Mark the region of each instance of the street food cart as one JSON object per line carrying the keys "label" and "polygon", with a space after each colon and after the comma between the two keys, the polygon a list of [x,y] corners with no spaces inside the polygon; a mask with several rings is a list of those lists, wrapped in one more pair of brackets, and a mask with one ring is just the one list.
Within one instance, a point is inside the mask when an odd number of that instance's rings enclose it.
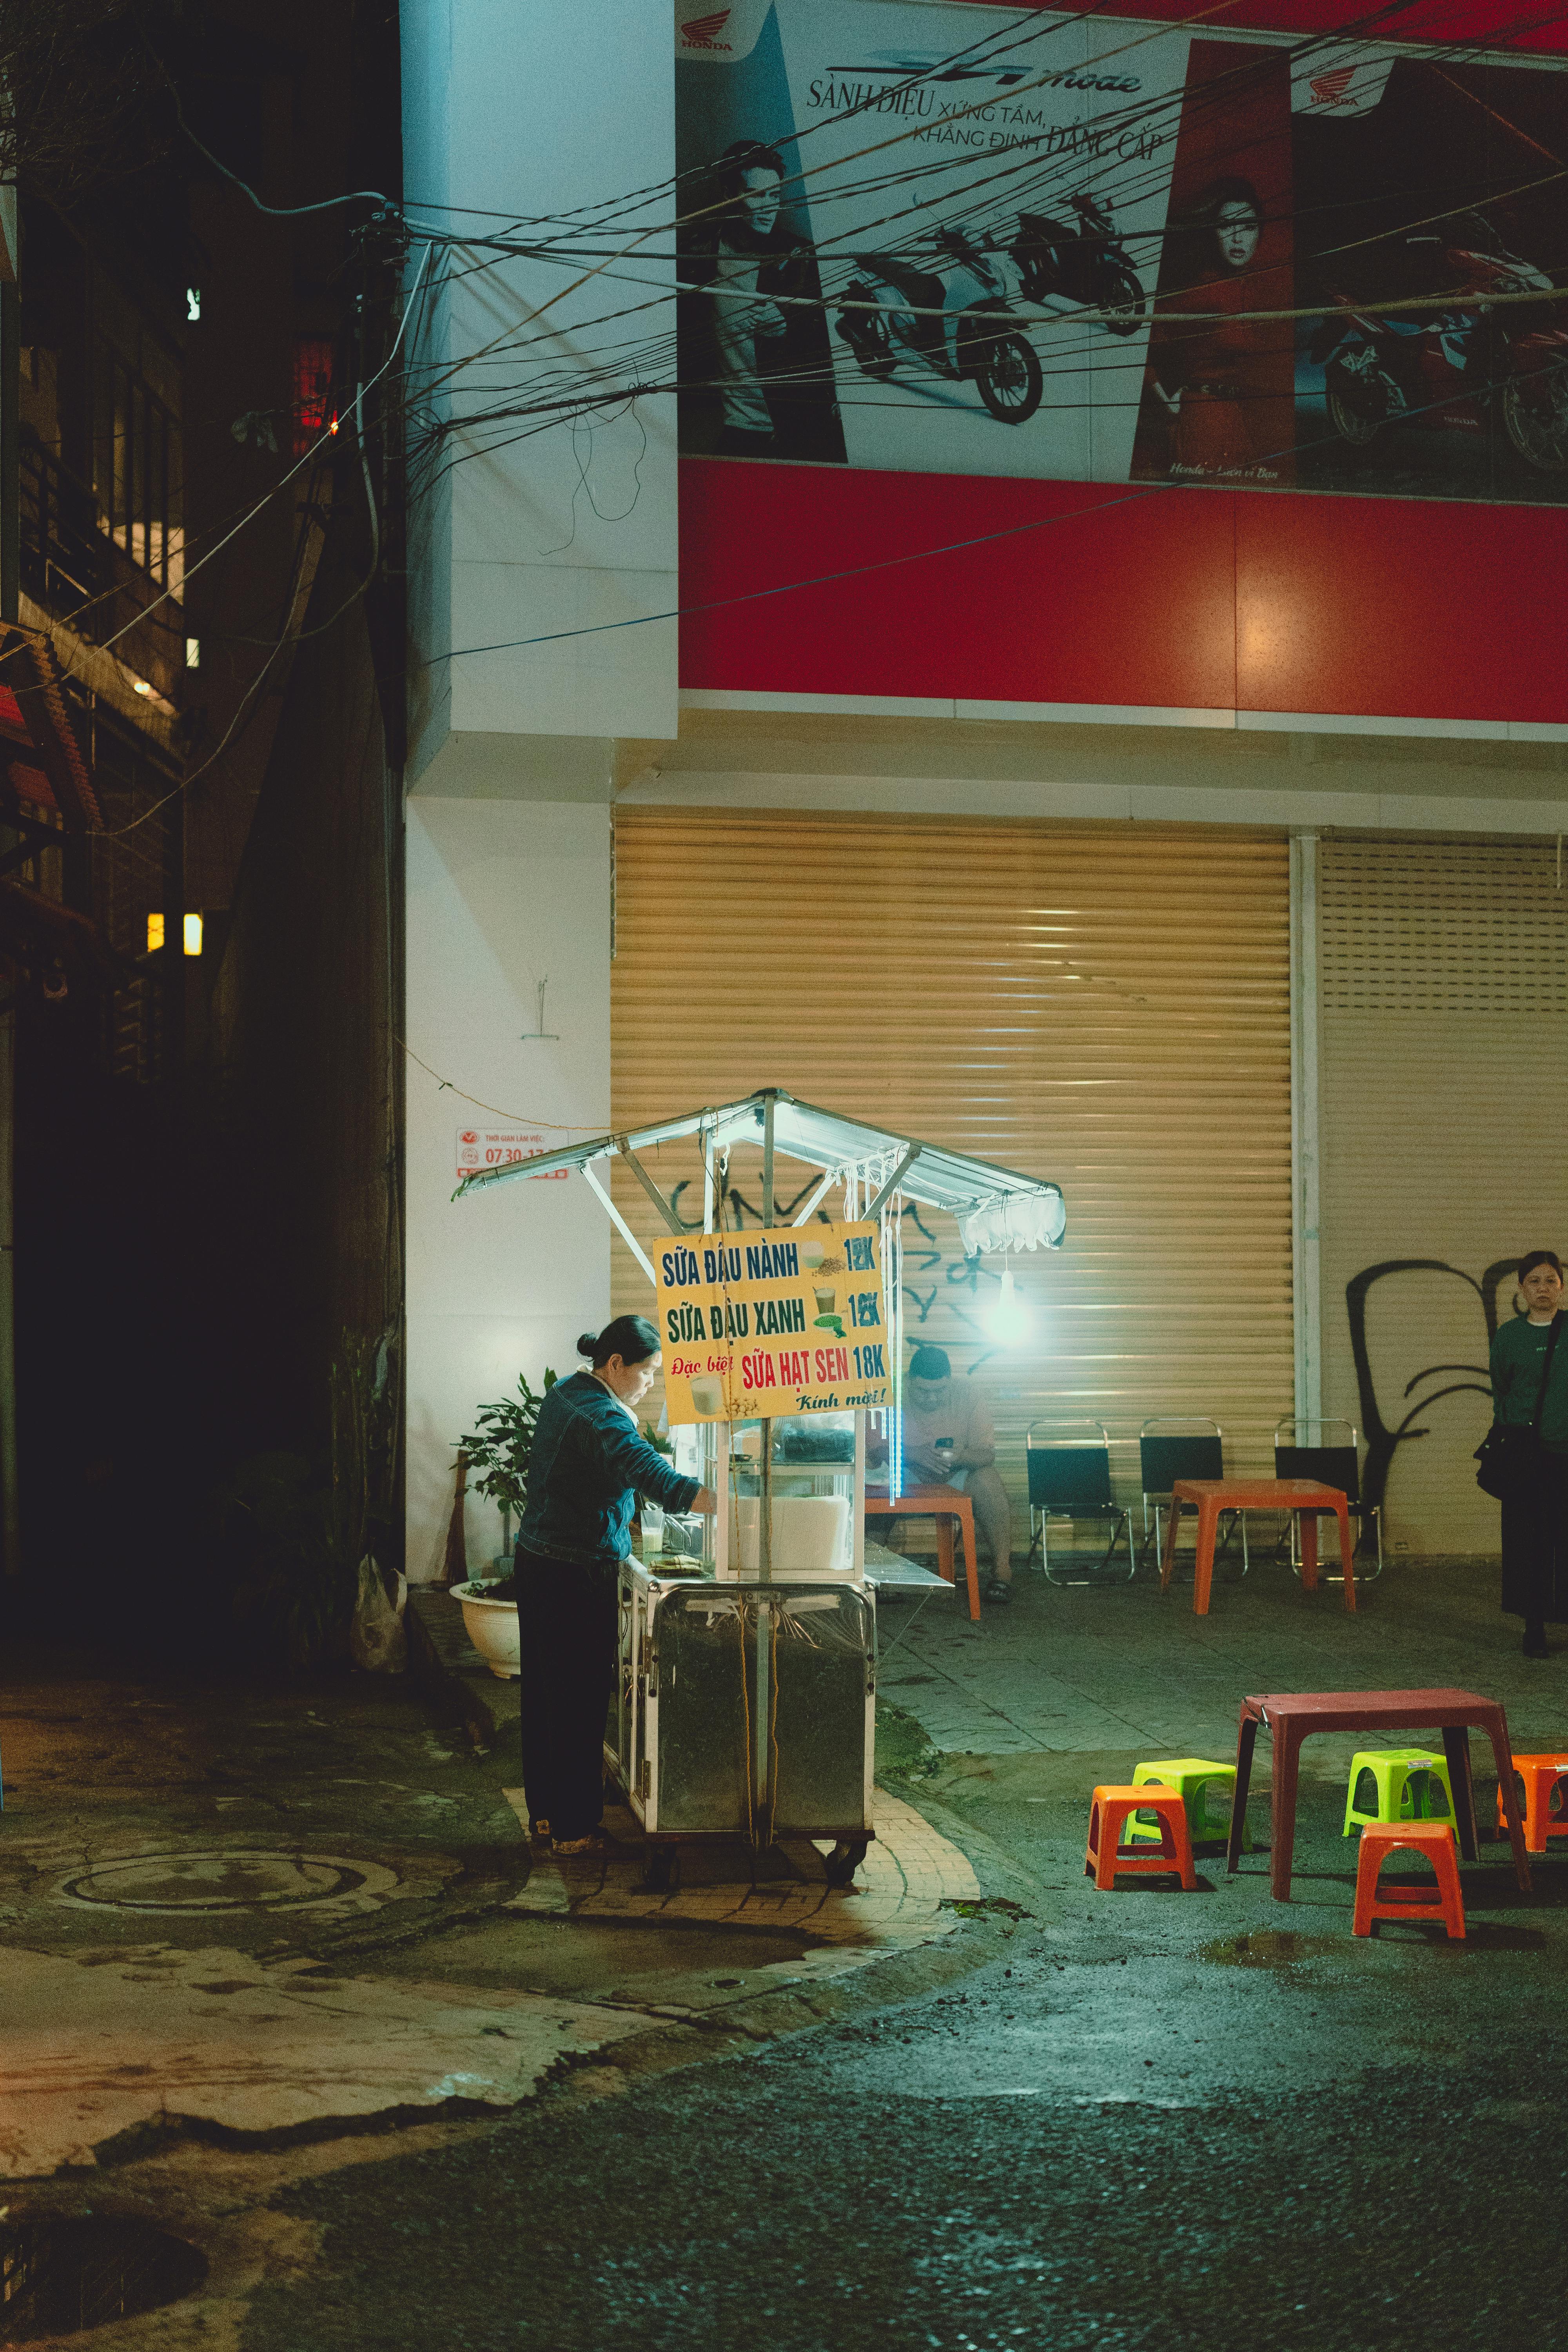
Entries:
{"label": "street food cart", "polygon": [[[867,1567],[865,1513],[868,1423],[886,1431],[890,1511],[901,1491],[902,1217],[906,1201],[952,1213],[968,1255],[1059,1246],[1066,1213],[1059,1187],[808,1105],[775,1088],[740,1100],[486,1171],[464,1181],[457,1197],[560,1171],[580,1171],[653,1286],[664,1357],[667,1417],[679,1465],[722,1498],[713,1520],[642,1521],[642,1556],[623,1563],[619,1612],[619,1670],[605,1757],[648,1841],[650,1885],[673,1884],[679,1842],[742,1835],[760,1852],[785,1834],[834,1841],[828,1878],[847,1885],[871,1839],[878,1584],[935,1590],[939,1581],[906,1562]],[[682,1219],[639,1155],[686,1138],[697,1139],[703,1174],[702,1223]],[[645,1191],[668,1238],[651,1258],[615,1202],[599,1170],[618,1157]],[[726,1227],[724,1202],[731,1151],[761,1149],[761,1226]],[[775,1225],[776,1161],[782,1155],[821,1172],[789,1226]],[[843,1197],[837,1220],[821,1205],[836,1191]]]}

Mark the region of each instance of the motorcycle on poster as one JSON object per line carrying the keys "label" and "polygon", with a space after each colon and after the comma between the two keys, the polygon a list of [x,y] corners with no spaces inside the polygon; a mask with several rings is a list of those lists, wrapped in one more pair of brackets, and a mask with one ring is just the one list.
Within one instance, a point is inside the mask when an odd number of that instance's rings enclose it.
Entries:
{"label": "motorcycle on poster", "polygon": [[1496,420],[1525,464],[1547,474],[1568,468],[1568,320],[1558,307],[1496,309],[1498,297],[1553,289],[1550,276],[1503,248],[1488,222],[1471,214],[1447,226],[1443,234],[1412,236],[1384,258],[1384,284],[1404,284],[1434,299],[1434,310],[1380,313],[1347,294],[1323,320],[1309,348],[1311,360],[1323,368],[1325,405],[1334,431],[1352,450],[1367,450],[1384,428],[1403,423],[1421,431],[1484,434]]}
{"label": "motorcycle on poster", "polygon": [[1021,425],[1038,409],[1045,383],[1040,361],[1026,335],[1000,323],[1011,316],[1007,279],[998,255],[983,250],[960,227],[938,231],[931,256],[856,255],[857,276],[844,297],[835,330],[849,346],[862,373],[876,381],[889,382],[900,366],[915,365],[949,383],[972,382],[986,409],[998,422]]}
{"label": "motorcycle on poster", "polygon": [[1073,228],[1037,215],[1019,215],[1009,241],[994,232],[974,236],[960,225],[936,231],[931,255],[859,254],[853,257],[857,275],[842,299],[836,327],[867,376],[888,382],[900,366],[926,367],[941,380],[973,383],[988,413],[999,422],[1021,425],[1037,412],[1045,389],[1041,361],[1026,329],[1029,309],[1058,294],[1070,303],[1102,308],[1104,329],[1119,336],[1135,332],[1145,310],[1142,286],[1113,232],[1105,206],[1081,192],[1071,199],[1079,224]]}

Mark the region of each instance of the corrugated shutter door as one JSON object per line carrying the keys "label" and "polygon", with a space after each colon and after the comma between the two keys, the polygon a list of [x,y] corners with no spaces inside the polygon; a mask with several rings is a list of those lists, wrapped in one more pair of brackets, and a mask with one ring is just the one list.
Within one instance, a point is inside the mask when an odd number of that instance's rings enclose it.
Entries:
{"label": "corrugated shutter door", "polygon": [[[1124,1441],[1154,1413],[1207,1413],[1222,1423],[1233,1467],[1266,1469],[1273,1423],[1292,1397],[1288,853],[1283,838],[1242,833],[788,813],[643,809],[617,814],[617,938],[613,992],[613,1106],[620,1129],[777,1084],[799,1097],[1059,1181],[1068,1207],[1066,1246],[1014,1261],[1034,1329],[1025,1349],[994,1351],[984,1328],[999,1263],[965,1261],[951,1220],[912,1212],[906,1223],[906,1337],[934,1339],[988,1384],[1007,1483],[1023,1500],[1025,1428],[1040,1418],[1097,1416]],[[700,1224],[700,1171],[694,1147],[655,1154],[660,1185]],[[635,1179],[617,1170],[616,1201],[649,1245],[658,1228]],[[616,1307],[647,1308],[647,1280],[616,1242]],[[754,1223],[759,1154],[737,1152],[731,1175]],[[1135,1445],[1114,1454],[1122,1487],[1137,1491]],[[808,1173],[781,1161],[781,1211]]]}
{"label": "corrugated shutter door", "polygon": [[1528,1247],[1568,1248],[1563,1180],[1565,1118],[1558,1076],[1568,1050],[1568,890],[1558,891],[1554,850],[1547,841],[1381,838],[1324,841],[1319,871],[1325,1410],[1354,1420],[1370,1441],[1375,1475],[1380,1429],[1392,1440],[1385,1536],[1411,1552],[1495,1552],[1499,1539],[1498,1507],[1476,1489],[1472,1455],[1489,1423],[1487,1293],[1501,1318],[1511,1312],[1513,1265]]}

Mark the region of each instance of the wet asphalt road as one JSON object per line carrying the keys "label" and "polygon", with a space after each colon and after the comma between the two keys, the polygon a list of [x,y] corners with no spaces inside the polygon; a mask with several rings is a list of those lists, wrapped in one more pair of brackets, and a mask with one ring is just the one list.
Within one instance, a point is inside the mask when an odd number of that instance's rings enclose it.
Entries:
{"label": "wet asphalt road", "polygon": [[[326,2226],[325,2271],[306,2292],[262,2293],[242,2337],[250,2352],[404,2346],[701,2348],[753,2342],[797,2352],[848,2347],[1208,2347],[1208,2352],[1366,2352],[1370,2347],[1559,2345],[1568,2339],[1561,2228],[1568,2170],[1562,2054],[1517,2021],[1500,2024],[1483,2049],[1421,2055],[1420,2000],[1386,2006],[1379,2061],[1312,2083],[1219,2087],[1192,2065],[1194,2017],[1148,1974],[1097,1984],[1024,1949],[970,1986],[860,2025],[566,2110],[536,2109],[469,2147],[292,2192],[286,2209]],[[1080,2035],[1099,2022],[1118,2042],[1110,2096],[1067,2087],[1051,2062],[1052,2023],[1076,2016]]]}
{"label": "wet asphalt road", "polygon": [[969,1929],[989,1956],[964,1982],[762,2051],[586,2097],[587,2080],[464,2144],[286,2190],[279,2205],[321,2230],[321,2267],[306,2284],[260,2294],[241,2336],[247,2352],[395,2352],[434,2345],[595,2352],[616,2343],[681,2352],[756,2342],[786,2352],[866,2346],[1231,2352],[1361,2352],[1568,2344],[1562,2218],[1568,2191],[1568,2085],[1560,2017],[1568,1958],[1568,1866],[1538,1865],[1538,1900],[1526,1906],[1493,1844],[1465,1874],[1471,1935],[1462,1948],[1408,1925],[1353,1942],[1348,1934],[1352,1863],[1337,1834],[1343,1790],[1328,1773],[1303,1787],[1298,1903],[1272,1904],[1261,1852],[1234,1882],[1210,1859],[1199,1895],[1094,1894],[1080,1874],[1082,1757],[963,1759],[924,1788],[944,1830],[967,1829],[1029,1918],[994,1914]]}
{"label": "wet asphalt road", "polygon": [[[1194,1895],[1143,1882],[1100,1895],[1081,1875],[1087,1789],[1130,1773],[1130,1753],[953,1757],[902,1786],[971,1856],[994,1903],[950,1938],[974,1965],[890,2006],[868,1981],[859,2009],[744,2055],[623,2066],[613,2049],[567,2064],[547,2094],[503,2117],[319,2145],[180,2145],[48,2185],[50,2210],[135,2210],[176,2228],[195,2207],[215,2251],[254,2249],[264,2283],[236,2294],[217,2335],[247,2352],[584,2352],[879,2347],[1314,2352],[1548,2352],[1568,2342],[1563,2215],[1568,2198],[1568,1858],[1536,1864],[1536,1896],[1519,1895],[1500,1843],[1463,1872],[1469,1932],[1463,1946],[1411,1925],[1362,1941],[1348,1935],[1354,1849],[1340,1838],[1343,1766],[1326,1741],[1304,1765],[1294,1903],[1272,1903],[1262,1845],[1233,1880],[1210,1853]],[[266,1694],[72,1684],[64,1676],[6,1694],[8,1933],[50,1952],[117,1942],[113,1924],[50,1904],[27,1847],[46,1822],[73,1839],[278,1840],[385,1860],[414,1891],[379,1916],[234,1922],[247,1950],[487,1984],[521,1977],[595,1990],[607,1964],[564,1924],[508,1926],[498,1907],[527,1861],[498,1791],[510,1767],[466,1757],[404,1691]],[[638,1947],[615,1958],[650,1977],[639,1998],[669,1998],[671,1959]],[[170,2340],[178,2308],[97,2339]],[[731,1938],[702,1960],[738,1972],[748,1956]]]}

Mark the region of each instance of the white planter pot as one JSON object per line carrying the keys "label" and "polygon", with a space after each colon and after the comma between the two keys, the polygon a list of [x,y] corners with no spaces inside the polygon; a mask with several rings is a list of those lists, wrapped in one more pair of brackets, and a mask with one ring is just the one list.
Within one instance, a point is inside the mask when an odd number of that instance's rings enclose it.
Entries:
{"label": "white planter pot", "polygon": [[507,1680],[520,1677],[520,1631],[515,1601],[487,1599],[485,1584],[468,1581],[449,1588],[460,1603],[468,1637],[494,1675]]}

